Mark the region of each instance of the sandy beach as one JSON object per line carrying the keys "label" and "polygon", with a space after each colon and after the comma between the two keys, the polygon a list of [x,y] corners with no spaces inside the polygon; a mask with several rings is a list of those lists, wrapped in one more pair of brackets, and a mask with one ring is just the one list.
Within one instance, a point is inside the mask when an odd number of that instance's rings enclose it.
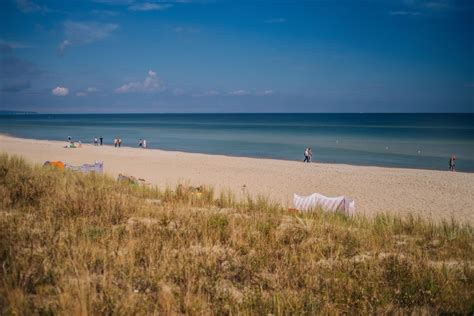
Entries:
{"label": "sandy beach", "polygon": [[379,212],[386,212],[405,216],[409,214],[418,215],[435,220],[454,218],[462,222],[474,223],[474,174],[470,173],[409,169],[388,168],[316,163],[306,164],[302,162],[212,155],[123,147],[83,145],[80,149],[63,148],[67,142],[15,138],[0,134],[0,152],[22,156],[31,162],[42,164],[47,160],[59,160],[76,165],[103,160],[105,172],[114,177],[121,173],[136,176],[161,187],[169,186],[173,187],[179,183],[213,186],[217,191],[230,190],[240,197],[246,192],[254,196],[259,194],[291,207],[293,193],[305,195],[317,192],[329,196],[347,195],[356,201],[357,212],[370,216]]}

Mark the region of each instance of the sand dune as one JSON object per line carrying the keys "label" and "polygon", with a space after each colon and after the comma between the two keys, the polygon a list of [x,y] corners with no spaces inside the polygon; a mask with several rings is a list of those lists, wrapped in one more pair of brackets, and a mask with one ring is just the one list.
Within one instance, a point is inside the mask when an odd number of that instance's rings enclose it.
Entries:
{"label": "sand dune", "polygon": [[143,178],[152,183],[161,186],[174,186],[178,183],[213,185],[217,191],[229,189],[241,197],[245,192],[254,195],[261,194],[291,207],[293,192],[303,195],[317,192],[330,196],[346,195],[352,197],[356,202],[358,212],[370,215],[380,212],[385,212],[404,215],[413,214],[436,220],[454,218],[462,222],[474,223],[474,174],[424,170],[388,168],[315,163],[305,164],[301,162],[222,156],[136,148],[83,145],[83,148],[71,149],[63,148],[66,142],[23,139],[0,135],[0,152],[20,155],[35,163],[42,163],[47,160],[60,160],[74,164],[90,163],[98,160],[104,162],[105,172],[113,176],[124,173]]}

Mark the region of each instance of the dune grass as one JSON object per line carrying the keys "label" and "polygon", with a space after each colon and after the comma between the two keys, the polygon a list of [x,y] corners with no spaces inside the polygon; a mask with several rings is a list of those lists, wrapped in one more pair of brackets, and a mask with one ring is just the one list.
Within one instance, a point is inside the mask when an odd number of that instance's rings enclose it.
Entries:
{"label": "dune grass", "polygon": [[0,314],[180,314],[230,314],[346,313],[355,314],[380,313],[472,313],[474,309],[474,236],[472,227],[454,221],[435,223],[412,217],[404,219],[387,215],[348,218],[338,214],[326,214],[320,211],[309,214],[294,214],[262,197],[237,201],[231,192],[225,192],[216,197],[212,189],[206,187],[199,195],[181,186],[174,190],[132,186],[101,175],[77,173],[30,165],[20,158],[3,154],[0,159]]}

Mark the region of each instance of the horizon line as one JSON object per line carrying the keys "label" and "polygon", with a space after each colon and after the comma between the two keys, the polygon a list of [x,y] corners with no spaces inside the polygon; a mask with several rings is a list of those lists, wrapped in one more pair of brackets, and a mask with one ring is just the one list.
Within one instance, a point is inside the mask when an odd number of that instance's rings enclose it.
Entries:
{"label": "horizon line", "polygon": [[474,114],[474,110],[473,112],[81,112],[40,112],[36,111],[8,110],[1,110],[0,115],[13,115],[17,114],[28,115],[116,115],[120,114],[127,115],[152,114],[169,115],[198,115],[221,114],[223,115],[228,114]]}

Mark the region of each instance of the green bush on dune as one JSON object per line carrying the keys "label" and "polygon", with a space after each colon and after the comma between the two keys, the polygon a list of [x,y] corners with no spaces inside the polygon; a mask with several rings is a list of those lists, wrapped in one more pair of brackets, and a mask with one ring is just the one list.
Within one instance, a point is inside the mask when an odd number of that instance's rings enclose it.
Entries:
{"label": "green bush on dune", "polygon": [[88,175],[30,165],[19,158],[2,154],[0,160],[0,314],[83,314],[220,313],[358,313],[469,313],[474,311],[474,236],[472,226],[450,222],[433,223],[417,218],[401,218],[385,215],[370,219],[361,217],[347,218],[341,215],[316,212],[307,215],[293,214],[263,198],[238,201],[228,191],[216,197],[211,189],[206,188],[198,195],[181,187],[175,190],[131,186],[101,175]]}

